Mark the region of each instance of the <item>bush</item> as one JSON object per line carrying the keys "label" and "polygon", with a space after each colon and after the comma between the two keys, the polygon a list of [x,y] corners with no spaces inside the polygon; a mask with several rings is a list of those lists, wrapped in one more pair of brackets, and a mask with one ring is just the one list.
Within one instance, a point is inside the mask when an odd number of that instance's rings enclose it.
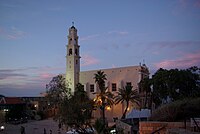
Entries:
{"label": "bush", "polygon": [[40,119],[44,119],[45,117],[45,115],[43,111],[38,111],[37,114],[38,115],[42,118]]}
{"label": "bush", "polygon": [[164,105],[159,108],[153,112],[151,118],[150,116],[150,120],[157,121],[178,121],[188,119],[194,117],[200,117],[200,97],[198,98],[193,99],[191,98],[185,99],[176,101],[169,104]]}

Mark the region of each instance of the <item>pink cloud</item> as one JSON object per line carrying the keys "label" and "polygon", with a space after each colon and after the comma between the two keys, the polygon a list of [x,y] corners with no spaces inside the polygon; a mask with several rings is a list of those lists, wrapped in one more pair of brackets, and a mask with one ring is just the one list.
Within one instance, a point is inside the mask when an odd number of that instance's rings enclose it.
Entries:
{"label": "pink cloud", "polygon": [[22,38],[26,36],[27,34],[27,33],[23,31],[18,29],[19,28],[13,27],[12,27],[8,29],[0,28],[0,35],[5,38],[11,40],[21,39]]}
{"label": "pink cloud", "polygon": [[177,4],[173,10],[172,9],[172,14],[178,16],[176,15],[181,15],[179,14],[184,15],[182,14],[186,15],[195,16],[198,18],[199,18],[199,13],[194,11],[195,10],[191,10],[191,9],[195,9],[199,10],[200,8],[200,1],[198,0],[178,0],[177,3]]}
{"label": "pink cloud", "polygon": [[191,6],[189,7],[193,7],[200,8],[200,1],[198,0],[192,0],[194,1],[190,0],[179,0],[179,3],[181,7],[185,8]]}
{"label": "pink cloud", "polygon": [[97,64],[99,63],[99,60],[87,54],[84,54],[82,57],[82,62],[81,66],[87,66]]}
{"label": "pink cloud", "polygon": [[158,68],[164,68],[168,69],[173,68],[187,68],[193,66],[200,66],[200,51],[196,52],[198,53],[194,53],[186,54],[182,57],[172,60],[166,60],[162,61],[159,63],[155,63],[155,67]]}
{"label": "pink cloud", "polygon": [[185,8],[187,5],[187,1],[185,0],[179,0],[179,2],[181,6],[181,7]]}
{"label": "pink cloud", "polygon": [[200,1],[198,0],[194,3],[194,5],[195,7],[200,8]]}
{"label": "pink cloud", "polygon": [[80,38],[80,41],[85,41],[90,40],[99,36],[101,35],[97,34],[93,34],[95,35],[91,35]]}
{"label": "pink cloud", "polygon": [[155,45],[153,46],[160,48],[158,49],[169,48],[173,48],[183,46],[195,46],[193,45],[197,46],[195,45],[200,45],[200,41],[162,41],[158,42],[153,42],[150,44]]}
{"label": "pink cloud", "polygon": [[114,34],[123,35],[127,35],[129,33],[126,31],[109,31],[108,34]]}
{"label": "pink cloud", "polygon": [[45,79],[52,78],[56,75],[54,74],[46,73],[42,73],[38,76],[40,76],[40,78]]}

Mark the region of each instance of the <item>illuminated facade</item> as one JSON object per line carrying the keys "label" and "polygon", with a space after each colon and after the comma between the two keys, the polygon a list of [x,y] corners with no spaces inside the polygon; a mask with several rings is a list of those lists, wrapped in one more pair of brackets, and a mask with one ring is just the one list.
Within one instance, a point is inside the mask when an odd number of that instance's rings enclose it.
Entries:
{"label": "illuminated facade", "polygon": [[69,27],[68,43],[66,47],[67,47],[66,64],[66,80],[68,84],[69,82],[69,88],[71,89],[72,93],[74,93],[75,85],[79,83],[80,64],[80,60],[79,49],[80,46],[78,44],[78,39],[77,30],[73,25],[70,29]]}
{"label": "illuminated facade", "polygon": [[[68,42],[67,49],[67,53],[66,60],[67,58],[66,75],[66,79],[69,84],[69,86],[72,90],[72,92],[74,92],[74,88],[75,86],[78,82],[84,85],[84,89],[92,100],[95,96],[96,95],[94,93],[99,91],[96,84],[94,79],[94,75],[99,70],[84,71],[80,72],[80,61],[79,48],[78,41],[77,30],[73,25],[69,30]],[[138,90],[138,94],[139,92],[138,83],[144,78],[149,76],[149,72],[147,67],[146,67],[144,63],[143,65],[115,68],[105,69],[101,69],[106,75],[107,77],[106,86],[110,92],[111,92],[116,95],[116,91],[117,92],[119,88],[123,88],[127,85],[129,85],[133,86],[133,90]],[[106,116],[110,122],[111,120],[112,122],[113,118],[119,118],[121,117],[124,110],[125,106],[124,104],[120,104],[116,105],[113,105],[111,108],[107,107],[106,110]],[[94,117],[100,117],[99,112],[94,112]],[[139,108],[133,104],[132,104],[129,109],[134,108]]]}

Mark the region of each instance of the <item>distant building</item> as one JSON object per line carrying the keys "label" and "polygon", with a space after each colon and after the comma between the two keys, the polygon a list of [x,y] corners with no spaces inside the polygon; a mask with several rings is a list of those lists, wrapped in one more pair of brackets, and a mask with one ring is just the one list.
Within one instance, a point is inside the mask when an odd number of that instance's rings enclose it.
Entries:
{"label": "distant building", "polygon": [[0,123],[6,121],[8,121],[9,120],[7,116],[7,114],[11,111],[16,112],[14,113],[18,112],[15,110],[20,110],[22,114],[23,112],[26,108],[26,105],[20,98],[16,97],[7,97],[1,96],[0,99]]}
{"label": "distant building", "polygon": [[18,97],[1,97],[0,100],[0,110],[8,111],[13,108],[16,107],[24,107],[25,109],[25,104],[26,106],[25,102],[24,102]]}
{"label": "distant building", "polygon": [[45,110],[46,105],[47,103],[45,99],[43,98],[45,97],[20,97],[21,101],[22,99],[26,104],[27,108],[32,110],[41,111]]}
{"label": "distant building", "polygon": [[[68,43],[66,47],[67,47],[66,63],[66,80],[68,84],[69,82],[69,88],[71,88],[73,94],[76,84],[80,83],[84,85],[84,89],[92,100],[95,96],[96,95],[94,93],[99,91],[94,79],[94,75],[99,70],[84,71],[80,72],[80,59],[81,57],[79,51],[80,47],[78,43],[78,40],[77,29],[73,26],[69,28]],[[139,89],[138,84],[141,80],[149,76],[149,71],[145,64],[141,65],[115,68],[105,69],[98,69],[103,71],[107,76],[106,86],[108,87],[108,90],[115,94],[118,89],[121,88],[126,87],[124,86],[129,85],[133,86],[133,90],[137,90],[139,94]],[[115,118],[119,118],[121,117],[124,110],[125,106],[124,104],[117,104],[119,105],[114,105],[110,108],[107,108],[106,115],[109,121],[112,121],[114,117]],[[94,117],[100,117],[99,112],[94,112]],[[135,108],[139,108],[139,107],[133,104],[132,104],[129,109]]]}

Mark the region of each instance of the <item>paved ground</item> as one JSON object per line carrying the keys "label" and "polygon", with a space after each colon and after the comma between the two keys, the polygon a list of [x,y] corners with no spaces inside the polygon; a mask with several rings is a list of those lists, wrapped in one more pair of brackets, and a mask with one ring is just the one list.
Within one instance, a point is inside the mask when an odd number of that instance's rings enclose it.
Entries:
{"label": "paved ground", "polygon": [[[25,127],[25,134],[44,134],[44,128],[45,128],[47,133],[45,134],[50,134],[50,130],[52,130],[52,134],[59,134],[58,128],[58,122],[56,122],[51,119],[46,119],[48,120],[34,121],[28,121],[28,123],[20,124],[17,125],[7,124],[4,126],[6,127],[4,131],[0,131],[0,134],[21,134],[20,131],[20,127],[23,126]],[[60,131],[61,132],[60,134],[65,134],[65,132],[62,128]]]}

